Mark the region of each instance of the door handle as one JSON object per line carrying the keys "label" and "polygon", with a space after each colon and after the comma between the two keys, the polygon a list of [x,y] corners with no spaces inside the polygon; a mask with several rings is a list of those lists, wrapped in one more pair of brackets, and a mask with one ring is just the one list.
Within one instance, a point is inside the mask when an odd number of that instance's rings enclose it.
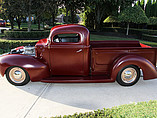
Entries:
{"label": "door handle", "polygon": [[75,51],[78,53],[82,51],[82,49],[77,50],[79,51]]}

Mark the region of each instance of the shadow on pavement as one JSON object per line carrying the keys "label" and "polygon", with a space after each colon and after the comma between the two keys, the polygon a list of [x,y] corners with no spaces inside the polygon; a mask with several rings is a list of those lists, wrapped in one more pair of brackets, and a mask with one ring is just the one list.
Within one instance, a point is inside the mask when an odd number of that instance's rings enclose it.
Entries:
{"label": "shadow on pavement", "polygon": [[157,87],[157,80],[149,80],[145,81],[141,78],[139,82],[135,85],[130,87],[125,87],[121,86],[115,82],[116,83],[77,83],[73,84],[73,83],[58,84],[52,83],[30,82],[30,83],[24,86],[17,86],[17,88],[29,93],[32,94],[36,95],[42,91],[46,85],[47,87],[45,90],[41,95],[40,93],[41,100],[49,100],[50,102],[57,103],[74,107],[80,108],[93,110],[105,108],[109,108],[115,106],[123,104],[128,104],[133,102],[146,101],[153,100],[157,98],[157,91],[156,93]]}

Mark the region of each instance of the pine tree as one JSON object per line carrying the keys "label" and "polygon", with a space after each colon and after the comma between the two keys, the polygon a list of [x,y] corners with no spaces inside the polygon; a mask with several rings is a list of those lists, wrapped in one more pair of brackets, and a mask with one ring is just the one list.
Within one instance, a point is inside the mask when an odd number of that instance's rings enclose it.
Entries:
{"label": "pine tree", "polygon": [[152,13],[151,9],[152,3],[152,1],[150,0],[148,0],[146,6],[145,11],[146,15],[148,18],[151,17]]}
{"label": "pine tree", "polygon": [[144,10],[145,0],[141,0],[140,5],[143,10]]}

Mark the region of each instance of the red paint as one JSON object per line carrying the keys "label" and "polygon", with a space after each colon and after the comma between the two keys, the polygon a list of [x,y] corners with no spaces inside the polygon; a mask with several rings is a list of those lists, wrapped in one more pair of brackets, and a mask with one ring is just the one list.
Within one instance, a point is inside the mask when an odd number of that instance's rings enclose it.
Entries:
{"label": "red paint", "polygon": [[152,47],[141,43],[140,42],[141,47],[146,47],[150,48]]}
{"label": "red paint", "polygon": [[[56,26],[52,28],[49,37],[46,39],[42,39],[38,41],[35,47],[36,51],[36,55],[35,57],[24,55],[13,54],[7,55],[0,57],[0,74],[3,75],[9,67],[14,66],[19,66],[25,69],[29,74],[31,81],[54,82],[96,82],[114,82],[117,76],[117,73],[124,67],[128,65],[134,65],[142,69],[144,75],[144,79],[152,79],[157,77],[156,66],[157,55],[156,54],[157,48],[152,47],[141,44],[137,41],[90,41],[89,37],[90,37],[88,29],[83,26],[70,24],[71,25],[62,25]],[[53,39],[55,36],[60,34],[78,34],[79,40],[77,43],[73,42],[54,42]]]}
{"label": "red paint", "polygon": [[20,47],[15,48],[15,50],[24,49],[24,46],[20,46]]}

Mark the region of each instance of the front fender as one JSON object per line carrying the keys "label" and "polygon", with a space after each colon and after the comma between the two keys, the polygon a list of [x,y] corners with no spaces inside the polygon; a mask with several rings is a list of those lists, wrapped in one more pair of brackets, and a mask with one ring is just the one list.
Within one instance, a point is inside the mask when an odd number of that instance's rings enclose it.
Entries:
{"label": "front fender", "polygon": [[143,78],[144,80],[153,79],[157,77],[157,74],[155,66],[148,60],[142,57],[134,55],[126,55],[128,56],[124,56],[117,60],[119,61],[116,61],[116,64],[115,62],[111,71],[111,78],[112,80],[116,80],[117,75],[120,70],[124,67],[128,65],[133,65],[137,66],[142,69],[143,73]]}
{"label": "front fender", "polygon": [[3,77],[5,73],[8,68],[12,66],[18,66],[24,68],[28,73],[30,77],[31,81],[39,81],[44,78],[46,78],[50,76],[49,68],[48,65],[41,60],[36,58],[32,56],[25,55],[19,54],[8,54],[10,55],[5,55],[0,57],[0,73]]}

